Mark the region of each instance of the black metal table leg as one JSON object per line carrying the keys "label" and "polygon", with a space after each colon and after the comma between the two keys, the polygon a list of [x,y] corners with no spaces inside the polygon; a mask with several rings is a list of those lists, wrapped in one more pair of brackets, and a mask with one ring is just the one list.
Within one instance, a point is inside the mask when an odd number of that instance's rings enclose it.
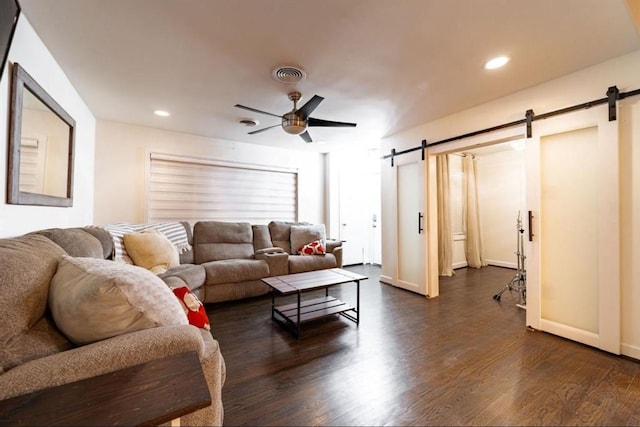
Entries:
{"label": "black metal table leg", "polygon": [[296,332],[296,338],[300,339],[300,324],[301,318],[300,320],[301,312],[301,293],[298,289],[297,296],[297,311]]}
{"label": "black metal table leg", "polygon": [[275,293],[272,289],[271,293],[272,299],[272,304],[271,306],[272,310],[271,311],[272,315],[272,319],[275,319]]}
{"label": "black metal table leg", "polygon": [[357,289],[356,308],[356,324],[359,324],[360,312],[359,308],[360,302],[360,280],[358,280],[356,281]]}

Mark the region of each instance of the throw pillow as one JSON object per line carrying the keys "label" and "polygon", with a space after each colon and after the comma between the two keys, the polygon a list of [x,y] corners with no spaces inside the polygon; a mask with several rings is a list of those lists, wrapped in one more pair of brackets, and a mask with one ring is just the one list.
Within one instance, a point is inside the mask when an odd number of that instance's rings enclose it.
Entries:
{"label": "throw pillow", "polygon": [[79,345],[85,344],[138,330],[161,326],[189,324],[179,302],[166,284],[154,274],[140,267],[108,260],[92,258],[76,258],[64,255],[59,261],[57,271],[51,281],[49,293],[49,305],[54,321],[58,327],[69,340]]}
{"label": "throw pillow", "polygon": [[210,323],[203,304],[199,300],[196,295],[191,292],[187,286],[172,288],[172,291],[181,303],[188,320],[190,324],[203,329],[210,330]]}
{"label": "throw pillow", "polygon": [[299,255],[325,255],[326,251],[320,239],[315,241],[310,243],[303,246],[298,252]]}
{"label": "throw pillow", "polygon": [[323,246],[326,247],[325,238],[325,227],[323,223],[318,225],[297,225],[291,226],[290,241],[291,239],[291,249],[296,253],[305,245],[317,240],[320,240]]}
{"label": "throw pillow", "polygon": [[157,230],[164,234],[176,247],[180,254],[187,253],[192,249],[189,243],[189,238],[190,232],[187,231],[188,223],[174,222],[166,223],[136,224],[117,223],[105,225],[101,227],[107,230],[111,235],[113,242],[113,259],[116,261],[134,264],[127,251],[124,244],[123,237],[126,234],[138,232],[152,228]]}
{"label": "throw pillow", "polygon": [[180,265],[179,253],[177,249],[165,235],[156,229],[151,228],[137,233],[123,234],[123,239],[126,250],[135,265],[145,268],[156,274],[160,274],[165,272],[170,268],[175,267]]}

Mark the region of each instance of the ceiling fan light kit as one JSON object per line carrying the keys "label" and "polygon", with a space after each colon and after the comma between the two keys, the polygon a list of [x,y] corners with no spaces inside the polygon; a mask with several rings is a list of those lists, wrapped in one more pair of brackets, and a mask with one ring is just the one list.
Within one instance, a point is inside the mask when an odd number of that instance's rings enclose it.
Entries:
{"label": "ceiling fan light kit", "polygon": [[282,127],[288,134],[298,135],[302,133],[307,129],[307,125],[305,121],[300,118],[301,117],[296,116],[294,112],[289,112],[283,116],[282,121]]}
{"label": "ceiling fan light kit", "polygon": [[291,111],[281,115],[276,114],[237,104],[236,103],[235,107],[254,112],[281,118],[281,124],[268,127],[250,132],[247,134],[255,134],[280,126],[287,133],[300,136],[307,143],[314,142],[306,128],[310,126],[331,127],[355,127],[357,123],[340,122],[318,119],[309,116],[325,98],[315,95],[300,108],[297,108],[297,103],[302,97],[300,92],[295,91],[288,94],[289,99],[293,102],[293,107]]}

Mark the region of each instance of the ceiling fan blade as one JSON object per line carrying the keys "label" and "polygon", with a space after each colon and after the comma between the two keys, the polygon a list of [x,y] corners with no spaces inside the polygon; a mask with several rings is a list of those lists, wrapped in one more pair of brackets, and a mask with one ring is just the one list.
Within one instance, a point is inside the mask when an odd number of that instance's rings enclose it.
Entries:
{"label": "ceiling fan blade", "polygon": [[324,98],[317,95],[314,95],[310,100],[306,102],[303,106],[296,111],[296,115],[306,120],[309,116],[318,106],[324,99]]}
{"label": "ceiling fan blade", "polygon": [[313,142],[313,141],[308,131],[306,131],[299,135],[305,142],[309,143]]}
{"label": "ceiling fan blade", "polygon": [[355,127],[357,123],[340,122],[325,120],[308,117],[308,126],[327,127]]}
{"label": "ceiling fan blade", "polygon": [[261,129],[250,132],[247,133],[250,134],[250,135],[259,133],[273,128],[281,126],[282,125],[279,124],[271,126]]}
{"label": "ceiling fan blade", "polygon": [[276,117],[281,118],[282,118],[282,116],[253,108],[245,106],[238,104],[235,105],[235,107],[251,111]]}

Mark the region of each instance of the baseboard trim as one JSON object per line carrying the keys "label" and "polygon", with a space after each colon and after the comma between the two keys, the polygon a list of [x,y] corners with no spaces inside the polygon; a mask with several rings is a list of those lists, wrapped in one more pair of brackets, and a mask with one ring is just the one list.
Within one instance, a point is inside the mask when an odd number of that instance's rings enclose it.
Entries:
{"label": "baseboard trim", "polygon": [[492,260],[490,259],[486,262],[490,265],[501,267],[509,268],[513,269],[517,269],[517,263],[508,262],[497,260]]}
{"label": "baseboard trim", "polygon": [[546,319],[540,319],[540,326],[543,331],[569,339],[597,348],[599,348],[599,338],[598,334],[588,331],[562,324]]}
{"label": "baseboard trim", "polygon": [[[516,263],[512,263],[496,260],[487,260],[488,265],[507,268],[513,269],[517,269],[517,265]],[[466,261],[462,261],[462,262],[453,263],[452,266],[453,269],[456,269],[468,267],[468,263]]]}
{"label": "baseboard trim", "polygon": [[621,343],[620,349],[622,355],[638,360],[640,360],[640,346],[633,345],[624,343]]}

